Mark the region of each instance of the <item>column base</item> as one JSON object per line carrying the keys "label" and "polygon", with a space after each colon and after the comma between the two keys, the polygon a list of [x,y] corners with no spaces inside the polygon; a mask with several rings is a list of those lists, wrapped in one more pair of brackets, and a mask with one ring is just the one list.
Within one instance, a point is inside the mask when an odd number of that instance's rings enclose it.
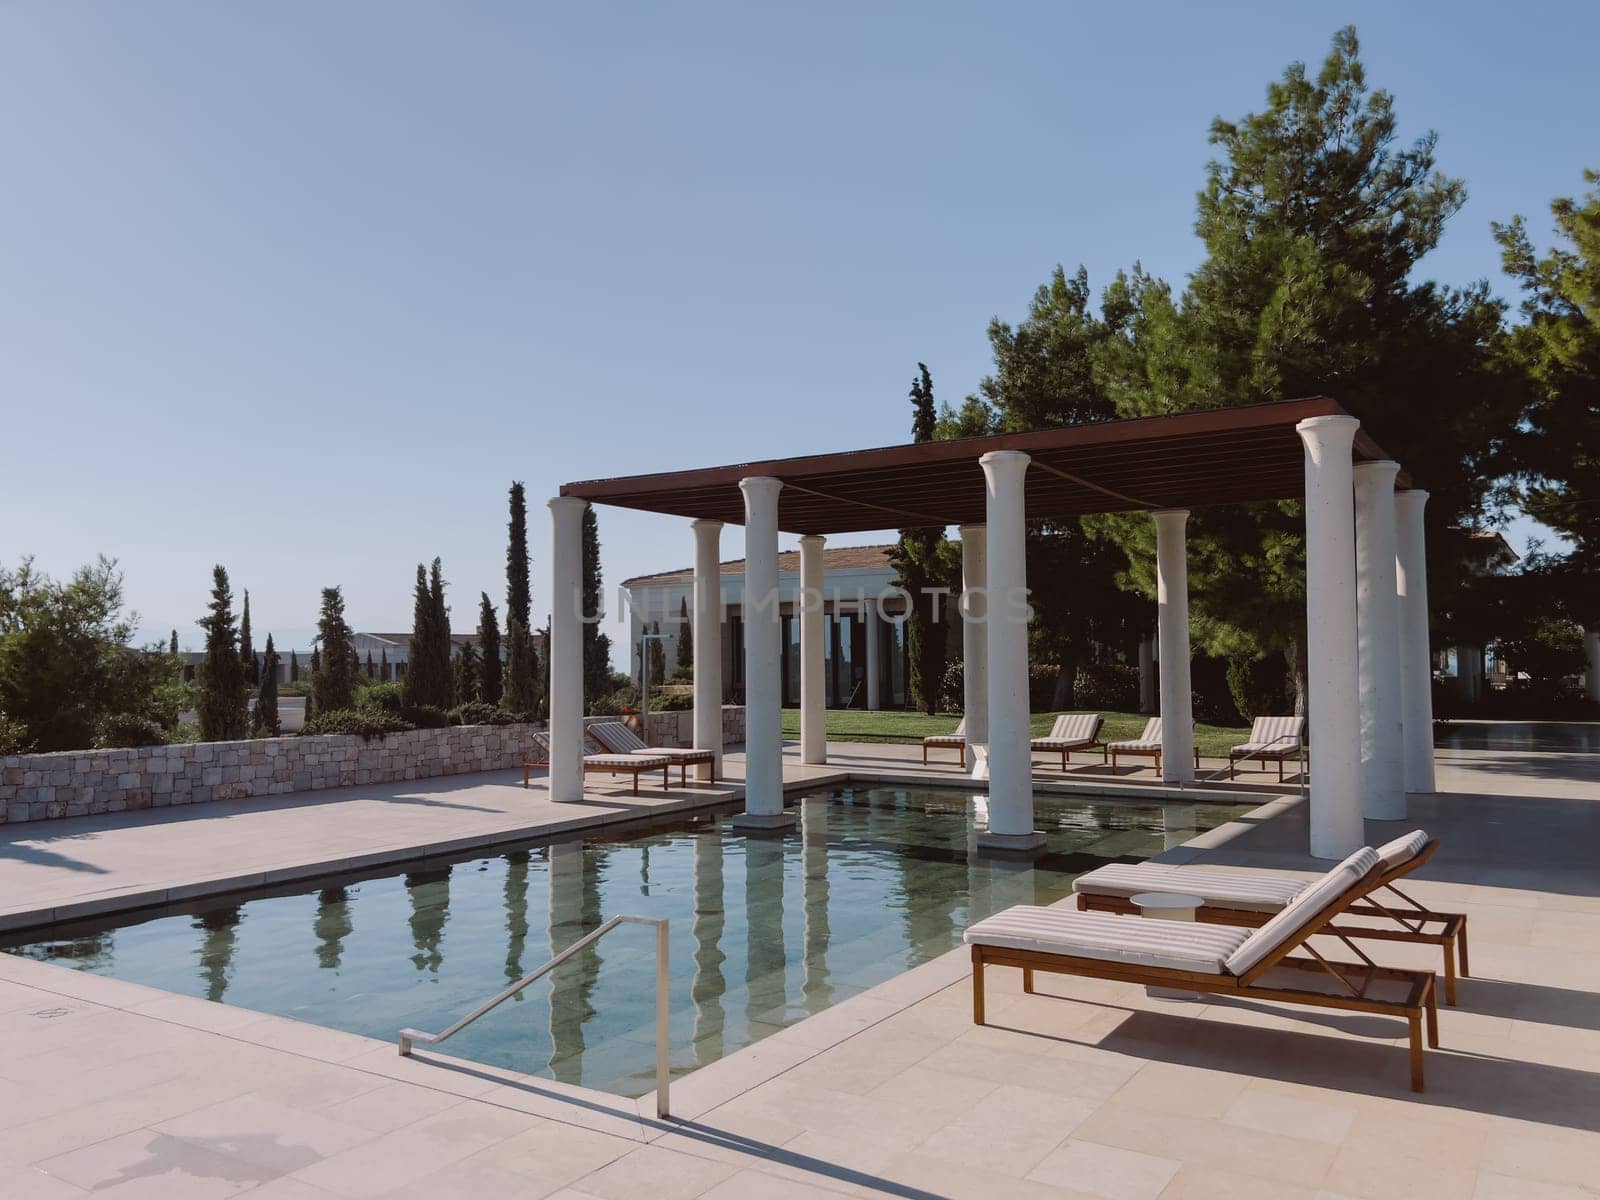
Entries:
{"label": "column base", "polygon": [[971,761],[967,763],[967,775],[974,780],[986,780],[990,778],[987,745],[976,745],[969,743],[966,748],[966,755]]}
{"label": "column base", "polygon": [[728,819],[728,825],[733,828],[756,832],[780,831],[796,826],[797,818],[793,812],[787,811],[771,814],[758,814],[742,812]]}
{"label": "column base", "polygon": [[978,849],[992,852],[1015,853],[1029,853],[1042,848],[1046,842],[1046,835],[1041,831],[1013,835],[993,833],[984,829],[976,834],[975,843]]}

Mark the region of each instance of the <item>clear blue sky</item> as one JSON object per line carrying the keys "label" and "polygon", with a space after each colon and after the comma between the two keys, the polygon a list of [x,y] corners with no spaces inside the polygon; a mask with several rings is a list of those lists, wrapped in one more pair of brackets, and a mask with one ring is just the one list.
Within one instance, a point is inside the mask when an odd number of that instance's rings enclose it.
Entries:
{"label": "clear blue sky", "polygon": [[[1472,198],[1426,267],[1452,284],[1501,275],[1487,223],[1522,211],[1544,237],[1548,199],[1580,190],[1580,168],[1598,165],[1600,6],[1591,4],[1101,5],[619,5],[30,2],[0,5],[0,262],[0,561],[28,553],[59,574],[103,552],[120,559],[146,631],[195,645],[214,561],[251,591],[256,629],[304,647],[322,585],[342,583],[355,627],[408,629],[414,564],[442,554],[459,630],[472,627],[480,589],[503,601],[505,487],[522,477],[534,503],[535,609],[547,606],[547,498],[563,480],[905,441],[914,363],[930,364],[939,398],[958,402],[988,369],[987,320],[1016,317],[1055,262],[1087,265],[1096,288],[1134,259],[1180,285],[1200,255],[1191,227],[1211,116],[1260,108],[1266,85],[1295,57],[1319,63],[1336,24],[1359,25],[1371,82],[1396,92],[1404,140],[1437,128],[1441,168],[1467,180]],[[607,581],[691,561],[685,522],[600,509]],[[724,557],[741,554],[740,530],[728,530]]]}

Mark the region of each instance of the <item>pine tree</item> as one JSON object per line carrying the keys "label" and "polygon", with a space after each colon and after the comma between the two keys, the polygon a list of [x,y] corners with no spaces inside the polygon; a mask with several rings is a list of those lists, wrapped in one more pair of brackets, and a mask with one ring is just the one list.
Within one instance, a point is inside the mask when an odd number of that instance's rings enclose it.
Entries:
{"label": "pine tree", "polygon": [[272,635],[269,631],[265,646],[259,689],[254,717],[254,727],[257,737],[277,737],[282,733],[278,707],[277,676],[279,657],[275,650]]}
{"label": "pine tree", "polygon": [[214,585],[208,615],[198,623],[206,631],[206,652],[199,670],[201,696],[197,708],[202,741],[236,740],[245,736],[247,725],[246,685],[238,647],[238,636],[232,609],[232,598],[226,569],[218,564],[214,569]]}
{"label": "pine tree", "polygon": [[455,659],[453,672],[454,686],[457,702],[463,704],[480,700],[482,679],[479,655],[475,643],[468,642],[462,645]]}
{"label": "pine tree", "polygon": [[603,584],[596,514],[592,505],[585,507],[582,523],[582,570],[583,670],[585,698],[591,704],[611,694],[610,638],[600,630],[598,617],[603,613]]}
{"label": "pine tree", "polygon": [[[947,584],[946,543],[942,527],[901,529],[899,541],[890,559],[899,572],[899,584],[911,595],[911,606],[907,627],[908,688],[911,705],[925,713],[935,712],[946,659],[946,626],[943,620],[934,620],[928,588]],[[931,374],[925,364],[920,363],[908,397],[913,407],[913,443],[927,442],[935,437],[937,418]]]}
{"label": "pine tree", "polygon": [[486,593],[481,593],[480,616],[477,633],[482,650],[482,679],[480,688],[483,701],[497,706],[501,701],[503,686],[503,665],[501,660],[500,633],[495,609]]}
{"label": "pine tree", "polygon": [[249,593],[247,589],[243,593],[242,610],[239,628],[240,657],[243,667],[245,682],[252,687],[260,683],[258,666],[253,645],[250,615]]}
{"label": "pine tree", "polygon": [[680,602],[680,609],[676,653],[676,664],[678,671],[692,676],[693,664],[693,633],[686,596]]}
{"label": "pine tree", "polygon": [[297,654],[292,648],[290,663],[290,682],[299,682],[300,670]]}
{"label": "pine tree", "polygon": [[316,711],[321,714],[350,708],[354,701],[355,672],[351,632],[344,619],[344,604],[341,587],[323,588],[321,611],[319,618],[319,643],[313,655],[312,697]]}
{"label": "pine tree", "polygon": [[534,649],[530,632],[531,614],[530,570],[527,546],[526,508],[524,484],[517,480],[510,487],[510,518],[508,528],[506,631],[507,651],[503,685],[503,707],[518,714],[536,715],[540,708]]}

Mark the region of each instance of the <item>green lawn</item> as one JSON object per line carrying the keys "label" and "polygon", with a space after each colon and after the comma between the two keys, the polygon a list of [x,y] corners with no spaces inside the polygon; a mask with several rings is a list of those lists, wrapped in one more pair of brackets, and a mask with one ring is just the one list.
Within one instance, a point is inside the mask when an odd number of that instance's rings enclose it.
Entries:
{"label": "green lawn", "polygon": [[[917,712],[852,710],[828,710],[827,729],[830,740],[873,742],[900,742],[919,743],[924,736],[952,733],[960,718],[954,715],[925,715]],[[1197,723],[1195,734],[1197,746],[1203,757],[1225,758],[1230,747],[1244,742],[1248,726],[1231,727]],[[1105,740],[1122,740],[1134,738],[1141,732],[1148,717],[1137,713],[1105,712],[1102,736]],[[798,737],[800,726],[799,709],[782,710],[782,729],[785,737]],[[1058,713],[1036,713],[1031,716],[1033,736],[1045,736]]]}

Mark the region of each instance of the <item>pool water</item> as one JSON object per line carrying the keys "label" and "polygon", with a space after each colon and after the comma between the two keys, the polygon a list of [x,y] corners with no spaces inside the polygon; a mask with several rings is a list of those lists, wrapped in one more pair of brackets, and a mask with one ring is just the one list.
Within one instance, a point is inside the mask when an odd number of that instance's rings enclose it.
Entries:
{"label": "pool water", "polygon": [[[1244,807],[1140,805],[1038,796],[1035,822],[1048,838],[1042,854],[1026,862],[974,854],[970,833],[983,820],[983,798],[947,790],[856,787],[800,798],[797,827],[778,837],[730,829],[724,811],[610,830],[598,836],[392,868],[387,874],[355,876],[51,928],[3,946],[8,952],[387,1040],[403,1027],[438,1030],[616,914],[670,918],[672,1068],[675,1075],[693,1070],[957,946],[967,925],[1013,903],[1050,903],[1068,894],[1073,877],[1106,862],[1141,860],[1246,811]],[[558,1080],[635,1096],[654,1086],[654,929],[624,925],[450,1040],[445,1053]]]}

